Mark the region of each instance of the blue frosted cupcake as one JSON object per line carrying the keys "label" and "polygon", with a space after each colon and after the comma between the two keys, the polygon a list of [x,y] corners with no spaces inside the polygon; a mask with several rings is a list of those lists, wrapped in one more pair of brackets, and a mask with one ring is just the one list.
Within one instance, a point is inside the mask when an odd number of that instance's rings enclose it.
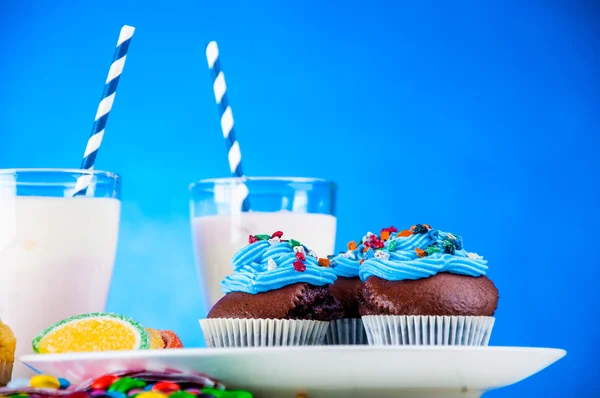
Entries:
{"label": "blue frosted cupcake", "polygon": [[487,261],[477,254],[468,252],[464,249],[461,237],[432,228],[425,224],[419,224],[408,230],[390,233],[390,237],[379,244],[384,246],[367,253],[358,274],[365,283],[359,308],[370,344],[453,345],[487,345],[494,322],[494,315],[498,301],[498,291],[492,282],[485,275],[488,268]]}
{"label": "blue frosted cupcake", "polygon": [[343,310],[341,305],[330,292],[329,287],[337,278],[334,272],[329,266],[329,260],[324,258],[319,259],[316,254],[300,243],[292,239],[284,240],[280,231],[270,235],[254,235],[249,238],[250,244],[234,255],[231,262],[234,272],[222,281],[222,291],[227,294],[213,306],[206,319],[200,321],[207,345],[211,347],[280,346],[295,345],[310,345],[321,344],[331,320],[342,318]]}

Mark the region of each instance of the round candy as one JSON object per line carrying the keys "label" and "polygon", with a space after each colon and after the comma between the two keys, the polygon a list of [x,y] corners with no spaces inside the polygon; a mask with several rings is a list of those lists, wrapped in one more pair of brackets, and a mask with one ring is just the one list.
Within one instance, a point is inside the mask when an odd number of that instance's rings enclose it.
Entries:
{"label": "round candy", "polygon": [[143,388],[144,390],[145,391],[149,391],[153,388],[154,384],[151,383],[147,385]]}
{"label": "round candy", "polygon": [[126,394],[124,392],[113,390],[114,391],[110,391],[106,392],[106,396],[113,398],[127,398]]}
{"label": "round candy", "polygon": [[[178,391],[169,395],[169,398],[196,398],[196,395],[189,392],[182,391]],[[200,392],[200,390],[197,391]]]}
{"label": "round candy", "polygon": [[112,384],[108,389],[109,392],[116,391],[125,393],[132,389],[137,388],[142,388],[146,386],[146,384],[144,381],[135,379],[128,377],[123,377]]}
{"label": "round candy", "polygon": [[167,395],[157,392],[143,392],[136,396],[136,398],[166,398],[167,396]]}
{"label": "round candy", "polygon": [[75,392],[71,394],[68,395],[68,398],[90,398],[90,395],[87,393],[82,391],[80,392]]}
{"label": "round candy", "polygon": [[36,375],[30,379],[30,384],[32,388],[38,388],[59,389],[60,387],[60,383],[58,379],[52,376],[46,375]]}
{"label": "round candy", "polygon": [[106,375],[97,379],[91,384],[91,388],[95,390],[106,390],[115,382],[120,379],[118,376],[110,375]]}
{"label": "round candy", "polygon": [[6,387],[10,389],[14,389],[29,388],[30,386],[30,379],[19,378],[18,379],[14,379],[9,382],[6,386]]}
{"label": "round candy", "polygon": [[96,390],[91,391],[90,395],[93,397],[105,396],[105,390],[101,389],[98,389]]}
{"label": "round candy", "polygon": [[58,378],[58,380],[60,384],[60,389],[66,389],[70,386],[70,382],[67,379],[63,378]]}
{"label": "round candy", "polygon": [[169,394],[180,390],[180,386],[178,384],[171,382],[160,382],[156,384],[152,387],[152,391],[156,392],[160,392],[165,394]]}

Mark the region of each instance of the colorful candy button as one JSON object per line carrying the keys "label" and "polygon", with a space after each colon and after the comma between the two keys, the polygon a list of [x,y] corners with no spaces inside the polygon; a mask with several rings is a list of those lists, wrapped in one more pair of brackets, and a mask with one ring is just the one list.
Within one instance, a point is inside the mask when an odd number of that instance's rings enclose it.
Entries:
{"label": "colorful candy button", "polygon": [[30,387],[34,388],[60,389],[60,383],[58,379],[52,376],[46,375],[36,375],[30,379]]}
{"label": "colorful candy button", "polygon": [[105,390],[98,389],[90,392],[90,395],[93,397],[97,397],[104,396],[105,394]]}
{"label": "colorful candy button", "polygon": [[110,391],[106,392],[106,396],[108,397],[115,398],[127,398],[126,394],[124,392],[113,390],[114,391]]}
{"label": "colorful candy button", "polygon": [[168,396],[167,395],[157,392],[147,391],[149,392],[143,392],[136,396],[136,398],[165,398]]}
{"label": "colorful candy button", "polygon": [[89,394],[85,392],[81,391],[79,392],[75,392],[71,394],[68,395],[68,398],[90,398],[90,394]]}
{"label": "colorful candy button", "polygon": [[95,390],[106,390],[115,382],[120,379],[120,377],[112,375],[106,375],[97,379],[91,384],[91,388]]}
{"label": "colorful candy button", "polygon": [[163,393],[168,395],[169,394],[180,390],[180,386],[178,384],[171,382],[160,382],[158,383],[157,383],[153,386],[151,391]]}
{"label": "colorful candy button", "polygon": [[[193,394],[189,392],[181,391],[176,391],[178,392],[174,392],[169,395],[169,398],[196,398],[196,394]],[[198,394],[199,393],[202,391],[198,390]]]}
{"label": "colorful candy button", "polygon": [[108,389],[109,392],[116,391],[126,393],[130,390],[135,388],[138,389],[143,388],[147,385],[144,381],[127,377],[123,377],[112,384]]}
{"label": "colorful candy button", "polygon": [[63,378],[58,378],[58,380],[60,384],[60,389],[66,389],[70,386],[70,382],[67,379]]}

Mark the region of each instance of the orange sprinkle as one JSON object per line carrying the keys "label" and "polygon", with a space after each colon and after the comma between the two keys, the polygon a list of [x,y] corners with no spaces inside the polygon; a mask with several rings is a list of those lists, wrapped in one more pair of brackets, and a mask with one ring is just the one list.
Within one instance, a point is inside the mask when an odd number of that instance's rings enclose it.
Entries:
{"label": "orange sprinkle", "polygon": [[368,249],[368,247],[364,247],[363,252],[364,254]]}
{"label": "orange sprinkle", "polygon": [[415,248],[415,250],[418,256],[421,257],[425,257],[427,256],[427,252],[421,249],[417,248]]}
{"label": "orange sprinkle", "polygon": [[348,249],[351,250],[356,250],[357,246],[357,245],[355,241],[352,241],[348,243]]}
{"label": "orange sprinkle", "polygon": [[380,234],[380,238],[383,240],[388,240],[390,237],[390,232],[388,231],[382,231]]}
{"label": "orange sprinkle", "polygon": [[359,263],[361,266],[364,261],[364,259],[360,259]]}
{"label": "orange sprinkle", "polygon": [[408,230],[403,230],[398,233],[397,236],[402,237],[407,237],[412,235],[413,233],[412,231]]}
{"label": "orange sprinkle", "polygon": [[432,227],[431,226],[427,224],[422,224],[428,229],[432,229]]}
{"label": "orange sprinkle", "polygon": [[318,260],[318,264],[321,266],[325,267],[329,267],[330,265],[330,260],[327,258],[319,258]]}

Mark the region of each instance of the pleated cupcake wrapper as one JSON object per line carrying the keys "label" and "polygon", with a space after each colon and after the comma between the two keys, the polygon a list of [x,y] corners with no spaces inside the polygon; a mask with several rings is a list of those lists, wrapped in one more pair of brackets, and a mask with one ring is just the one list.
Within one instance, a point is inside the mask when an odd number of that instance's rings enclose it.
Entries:
{"label": "pleated cupcake wrapper", "polygon": [[1,361],[0,362],[0,386],[5,386],[11,379],[13,368],[13,362]]}
{"label": "pleated cupcake wrapper", "polygon": [[363,316],[362,319],[370,345],[449,345],[472,346],[488,346],[495,318],[482,316],[402,316],[382,315],[380,316]]}
{"label": "pleated cupcake wrapper", "polygon": [[309,320],[260,319],[245,319],[214,318],[199,320],[208,347],[256,347],[317,345],[322,344],[326,332],[329,326],[329,322]]}
{"label": "pleated cupcake wrapper", "polygon": [[364,345],[368,344],[367,336],[361,318],[349,318],[347,319],[342,319],[331,321],[325,336],[324,343],[326,345]]}

